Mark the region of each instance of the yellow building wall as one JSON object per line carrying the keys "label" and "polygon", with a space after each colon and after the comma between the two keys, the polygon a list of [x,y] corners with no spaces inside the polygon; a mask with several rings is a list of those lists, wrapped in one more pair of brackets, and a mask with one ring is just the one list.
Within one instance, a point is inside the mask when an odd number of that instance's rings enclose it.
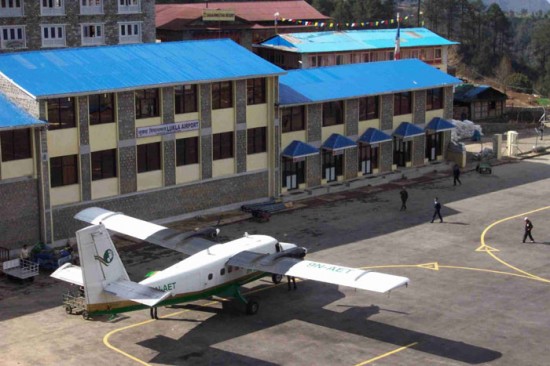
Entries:
{"label": "yellow building wall", "polygon": [[21,177],[30,176],[34,176],[34,161],[33,157],[28,159],[23,159],[5,162],[1,163],[2,179],[7,179]]}
{"label": "yellow building wall", "polygon": [[230,159],[225,159],[217,160],[213,161],[213,167],[212,176],[214,177],[218,177],[222,176],[235,174],[235,159],[233,158],[228,158]]}
{"label": "yellow building wall", "polygon": [[359,121],[358,126],[358,134],[361,135],[369,128],[373,128],[380,129],[380,120],[378,119],[373,119],[371,120]]}
{"label": "yellow building wall", "polygon": [[135,122],[135,127],[138,128],[152,126],[154,126],[162,124],[162,122],[161,117],[149,117],[151,118],[136,119]]}
{"label": "yellow building wall", "polygon": [[117,147],[118,134],[117,123],[109,123],[107,124],[93,125],[89,127],[90,139],[90,148],[92,152],[113,149]]}
{"label": "yellow building wall", "polygon": [[193,164],[189,165],[180,166],[176,167],[176,184],[180,184],[200,180],[200,164]]}
{"label": "yellow building wall", "polygon": [[64,129],[49,131],[47,133],[48,154],[50,158],[62,156],[79,154],[79,133],[77,128],[67,128],[69,129]]}
{"label": "yellow building wall", "polygon": [[114,196],[118,195],[119,187],[119,181],[117,177],[112,178],[97,180],[91,182],[91,191],[92,199],[97,199]]}
{"label": "yellow building wall", "polygon": [[442,109],[438,109],[436,110],[426,111],[425,118],[426,123],[429,123],[433,118],[438,117],[442,117],[443,115],[444,110]]}
{"label": "yellow building wall", "polygon": [[267,169],[268,167],[268,154],[266,153],[259,153],[255,154],[247,155],[247,171],[251,171],[263,169]]}
{"label": "yellow building wall", "polygon": [[406,115],[394,116],[393,118],[392,129],[394,130],[403,122],[408,122],[412,123],[412,114],[404,114]]}
{"label": "yellow building wall", "polygon": [[226,132],[233,131],[235,122],[234,109],[232,108],[228,108],[224,109],[212,110],[212,133],[214,134]]}
{"label": "yellow building wall", "polygon": [[293,132],[283,133],[281,137],[281,148],[282,150],[286,148],[291,142],[295,140],[303,142],[307,142],[306,137],[306,132],[305,130],[303,131],[297,131]]}
{"label": "yellow building wall", "polygon": [[62,205],[67,204],[78,202],[80,201],[80,184],[69,185],[60,187],[50,188],[50,197],[52,206]]}
{"label": "yellow building wall", "polygon": [[345,129],[344,124],[340,124],[342,125],[336,125],[332,126],[322,127],[322,142],[323,142],[334,133],[340,134],[345,136]]}
{"label": "yellow building wall", "polygon": [[156,171],[146,172],[137,174],[137,190],[140,191],[156,188],[162,187],[163,183],[163,170],[158,170]]}
{"label": "yellow building wall", "polygon": [[268,125],[267,120],[267,104],[259,104],[255,105],[247,106],[246,110],[246,114],[247,128],[249,129],[251,128],[264,127]]}
{"label": "yellow building wall", "polygon": [[191,112],[193,113],[175,114],[175,118],[174,121],[177,122],[183,122],[188,121],[199,120],[199,113],[197,112]]}
{"label": "yellow building wall", "polygon": [[162,136],[153,136],[149,137],[139,138],[137,140],[137,145],[150,144],[148,143],[162,142]]}

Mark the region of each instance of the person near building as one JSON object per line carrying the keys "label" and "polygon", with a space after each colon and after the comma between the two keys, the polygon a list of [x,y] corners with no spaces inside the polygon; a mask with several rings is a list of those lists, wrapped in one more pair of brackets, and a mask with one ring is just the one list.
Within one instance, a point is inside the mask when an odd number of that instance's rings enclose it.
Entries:
{"label": "person near building", "polygon": [[524,231],[523,242],[524,244],[528,236],[530,240],[532,244],[533,243],[535,242],[532,235],[533,224],[532,223],[527,216],[524,219],[525,226],[524,224]]}
{"label": "person near building", "polygon": [[460,186],[461,184],[460,178],[461,170],[460,172],[460,167],[455,163],[453,167],[453,182],[455,187],[457,183],[458,182]]}
{"label": "person near building", "polygon": [[542,121],[541,122],[538,129],[539,130],[540,138],[541,142],[543,140],[543,136],[545,127],[545,123],[546,122]]}
{"label": "person near building", "polygon": [[27,245],[26,244],[22,247],[19,258],[23,260],[30,260],[30,252]]}
{"label": "person near building", "polygon": [[433,223],[437,215],[439,218],[441,224],[443,221],[442,216],[440,212],[442,207],[437,197],[435,197],[434,202],[434,213],[431,222],[432,223]]}
{"label": "person near building", "polygon": [[402,204],[400,210],[401,211],[403,211],[407,209],[406,203],[408,199],[408,193],[405,187],[403,186],[401,189],[400,193],[400,197]]}

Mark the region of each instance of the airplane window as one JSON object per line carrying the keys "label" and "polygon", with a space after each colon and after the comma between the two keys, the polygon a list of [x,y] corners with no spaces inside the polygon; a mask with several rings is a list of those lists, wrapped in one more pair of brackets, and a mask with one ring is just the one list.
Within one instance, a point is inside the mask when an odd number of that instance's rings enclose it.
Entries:
{"label": "airplane window", "polygon": [[213,274],[210,273],[208,276],[208,280],[212,280],[213,278]]}
{"label": "airplane window", "polygon": [[220,271],[220,275],[222,275],[222,277],[225,273],[225,268],[222,268]]}
{"label": "airplane window", "polygon": [[231,273],[233,269],[233,267],[232,266],[228,266],[228,273]]}

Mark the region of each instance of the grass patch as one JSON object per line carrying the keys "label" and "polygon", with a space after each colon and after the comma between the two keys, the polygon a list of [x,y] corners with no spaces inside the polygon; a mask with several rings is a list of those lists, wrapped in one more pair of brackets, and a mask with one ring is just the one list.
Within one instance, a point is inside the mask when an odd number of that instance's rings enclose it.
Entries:
{"label": "grass patch", "polygon": [[542,106],[550,106],[550,98],[539,98],[538,100],[537,98],[537,103]]}

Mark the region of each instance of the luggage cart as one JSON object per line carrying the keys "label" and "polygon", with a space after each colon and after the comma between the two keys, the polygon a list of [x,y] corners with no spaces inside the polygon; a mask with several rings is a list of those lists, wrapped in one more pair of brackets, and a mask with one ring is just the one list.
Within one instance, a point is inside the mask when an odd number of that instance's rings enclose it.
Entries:
{"label": "luggage cart", "polygon": [[3,272],[9,277],[16,278],[20,280],[28,280],[32,282],[35,276],[39,275],[39,266],[37,263],[27,260],[18,258],[13,260],[3,261]]}
{"label": "luggage cart", "polygon": [[84,295],[74,293],[70,291],[66,292],[68,293],[63,294],[63,306],[67,314],[71,314],[80,315],[86,320],[90,319],[89,315],[86,309],[86,304]]}

